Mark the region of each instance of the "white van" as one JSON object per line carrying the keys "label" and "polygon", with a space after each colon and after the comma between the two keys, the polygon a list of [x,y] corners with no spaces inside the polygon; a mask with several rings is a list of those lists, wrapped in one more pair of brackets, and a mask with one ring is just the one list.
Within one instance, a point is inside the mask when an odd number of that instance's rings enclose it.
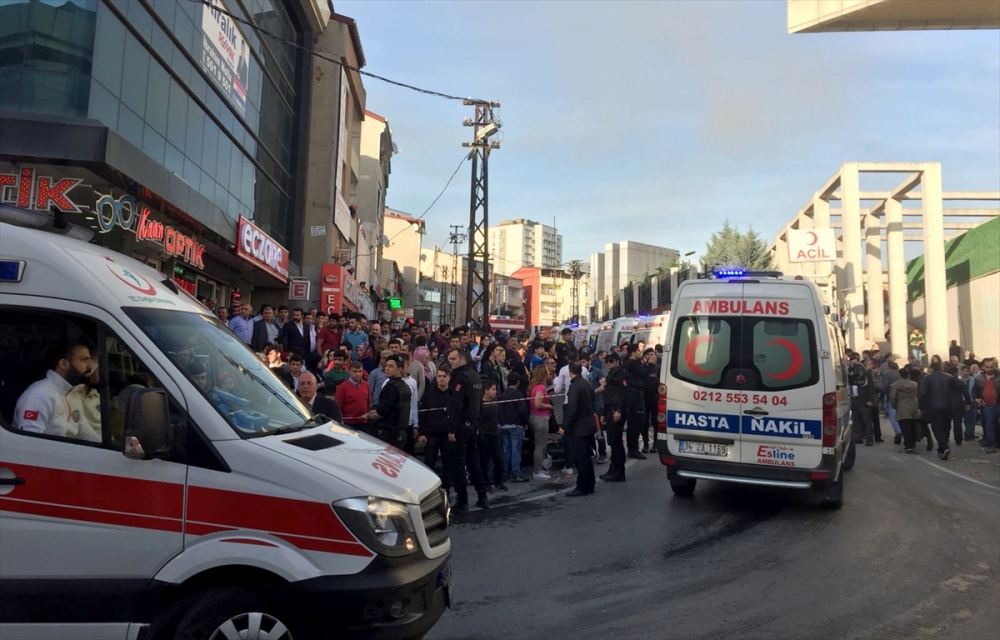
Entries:
{"label": "white van", "polygon": [[595,351],[608,351],[613,347],[629,342],[629,339],[636,328],[637,320],[635,317],[622,317],[601,324],[598,330],[595,345]]}
{"label": "white van", "polygon": [[[237,338],[182,289],[136,260],[55,233],[0,223],[0,456],[0,638],[101,638],[153,640],[196,637],[303,639],[334,637],[395,638],[422,636],[451,604],[449,504],[436,475],[421,463],[382,442],[312,414]],[[27,386],[40,379],[52,380],[53,406],[36,406],[33,394],[18,404]],[[77,377],[68,371],[92,352],[92,384],[61,393]],[[46,419],[38,430],[72,433],[88,424],[99,434],[95,442],[20,428]],[[79,389],[82,405],[70,401]]]}
{"label": "white van", "polygon": [[840,508],[843,499],[844,471],[854,465],[855,451],[851,433],[845,346],[818,289],[811,281],[772,274],[748,274],[710,280],[687,280],[677,290],[662,366],[657,446],[674,494],[691,495],[698,479],[809,490],[826,506]]}
{"label": "white van", "polygon": [[646,347],[655,347],[657,344],[666,345],[670,313],[666,312],[638,322],[635,330],[630,339],[632,343],[643,342]]}

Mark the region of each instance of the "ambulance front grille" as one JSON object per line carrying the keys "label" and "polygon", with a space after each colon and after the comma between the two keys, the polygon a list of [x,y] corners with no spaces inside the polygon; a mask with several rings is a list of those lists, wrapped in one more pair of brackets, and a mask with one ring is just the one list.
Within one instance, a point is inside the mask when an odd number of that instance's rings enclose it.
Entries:
{"label": "ambulance front grille", "polygon": [[432,547],[436,547],[448,540],[448,525],[445,501],[440,492],[435,491],[421,502],[420,506],[423,523],[428,543]]}

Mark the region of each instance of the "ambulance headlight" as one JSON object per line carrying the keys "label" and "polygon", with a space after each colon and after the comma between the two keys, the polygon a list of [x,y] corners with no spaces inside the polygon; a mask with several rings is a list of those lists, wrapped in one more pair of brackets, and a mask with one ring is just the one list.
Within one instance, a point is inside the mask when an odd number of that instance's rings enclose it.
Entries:
{"label": "ambulance headlight", "polygon": [[332,504],[334,510],[349,529],[362,543],[377,553],[391,557],[400,557],[416,552],[419,548],[414,526],[407,507],[404,503],[369,496],[342,500]]}

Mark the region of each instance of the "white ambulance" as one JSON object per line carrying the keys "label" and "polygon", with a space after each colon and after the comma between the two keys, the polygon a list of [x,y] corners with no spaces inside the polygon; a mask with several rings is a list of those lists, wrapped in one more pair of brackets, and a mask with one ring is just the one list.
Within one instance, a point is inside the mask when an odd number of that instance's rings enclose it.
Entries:
{"label": "white ambulance", "polygon": [[670,314],[667,312],[652,317],[640,320],[637,325],[635,330],[630,339],[633,344],[641,342],[648,348],[654,347],[658,344],[665,345],[667,341],[667,334],[669,326],[669,320]]}
{"label": "white ambulance", "polygon": [[[422,637],[451,603],[449,504],[436,475],[419,462],[377,440],[312,414],[235,335],[168,279],[138,261],[53,232],[0,223],[0,529],[0,638],[132,639],[221,638],[281,639]],[[49,217],[3,207],[3,217],[41,226]],[[101,435],[97,443],[75,438],[84,423]],[[25,395],[26,388],[39,379],[48,381]]]}
{"label": "white ambulance", "polygon": [[699,479],[812,491],[824,506],[839,508],[843,502],[844,472],[854,464],[855,447],[852,441],[846,351],[842,337],[816,285],[800,276],[792,278],[773,273],[751,274],[729,269],[710,280],[687,280],[679,287],[673,304],[669,335],[662,366],[657,441],[658,452],[674,493],[691,496]]}
{"label": "white ambulance", "polygon": [[630,338],[635,330],[638,322],[636,317],[622,317],[606,322],[600,325],[595,342],[595,351],[610,351],[613,347],[628,343]]}

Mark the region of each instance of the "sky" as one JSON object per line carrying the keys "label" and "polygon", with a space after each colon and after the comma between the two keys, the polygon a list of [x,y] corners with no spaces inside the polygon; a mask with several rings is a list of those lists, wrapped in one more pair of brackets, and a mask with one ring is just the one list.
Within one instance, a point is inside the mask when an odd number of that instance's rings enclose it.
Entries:
{"label": "sky", "polygon": [[[775,234],[845,161],[942,162],[944,190],[1000,190],[1000,30],[787,34],[785,0],[618,2],[398,2],[334,0],[334,10],[357,21],[369,72],[448,94],[500,101],[501,148],[490,155],[489,202],[491,223],[523,217],[556,226],[564,238],[563,260],[588,259],[608,242],[633,240],[700,254],[726,218],[744,230],[749,224],[770,243]],[[388,118],[399,153],[393,157],[386,206],[418,216],[431,204],[466,153],[460,145],[472,135],[461,121],[474,111],[458,102],[424,95],[366,78],[367,109]],[[425,246],[445,246],[451,224],[468,225],[471,168],[467,162],[427,216]],[[861,189],[888,188],[863,177]]]}

